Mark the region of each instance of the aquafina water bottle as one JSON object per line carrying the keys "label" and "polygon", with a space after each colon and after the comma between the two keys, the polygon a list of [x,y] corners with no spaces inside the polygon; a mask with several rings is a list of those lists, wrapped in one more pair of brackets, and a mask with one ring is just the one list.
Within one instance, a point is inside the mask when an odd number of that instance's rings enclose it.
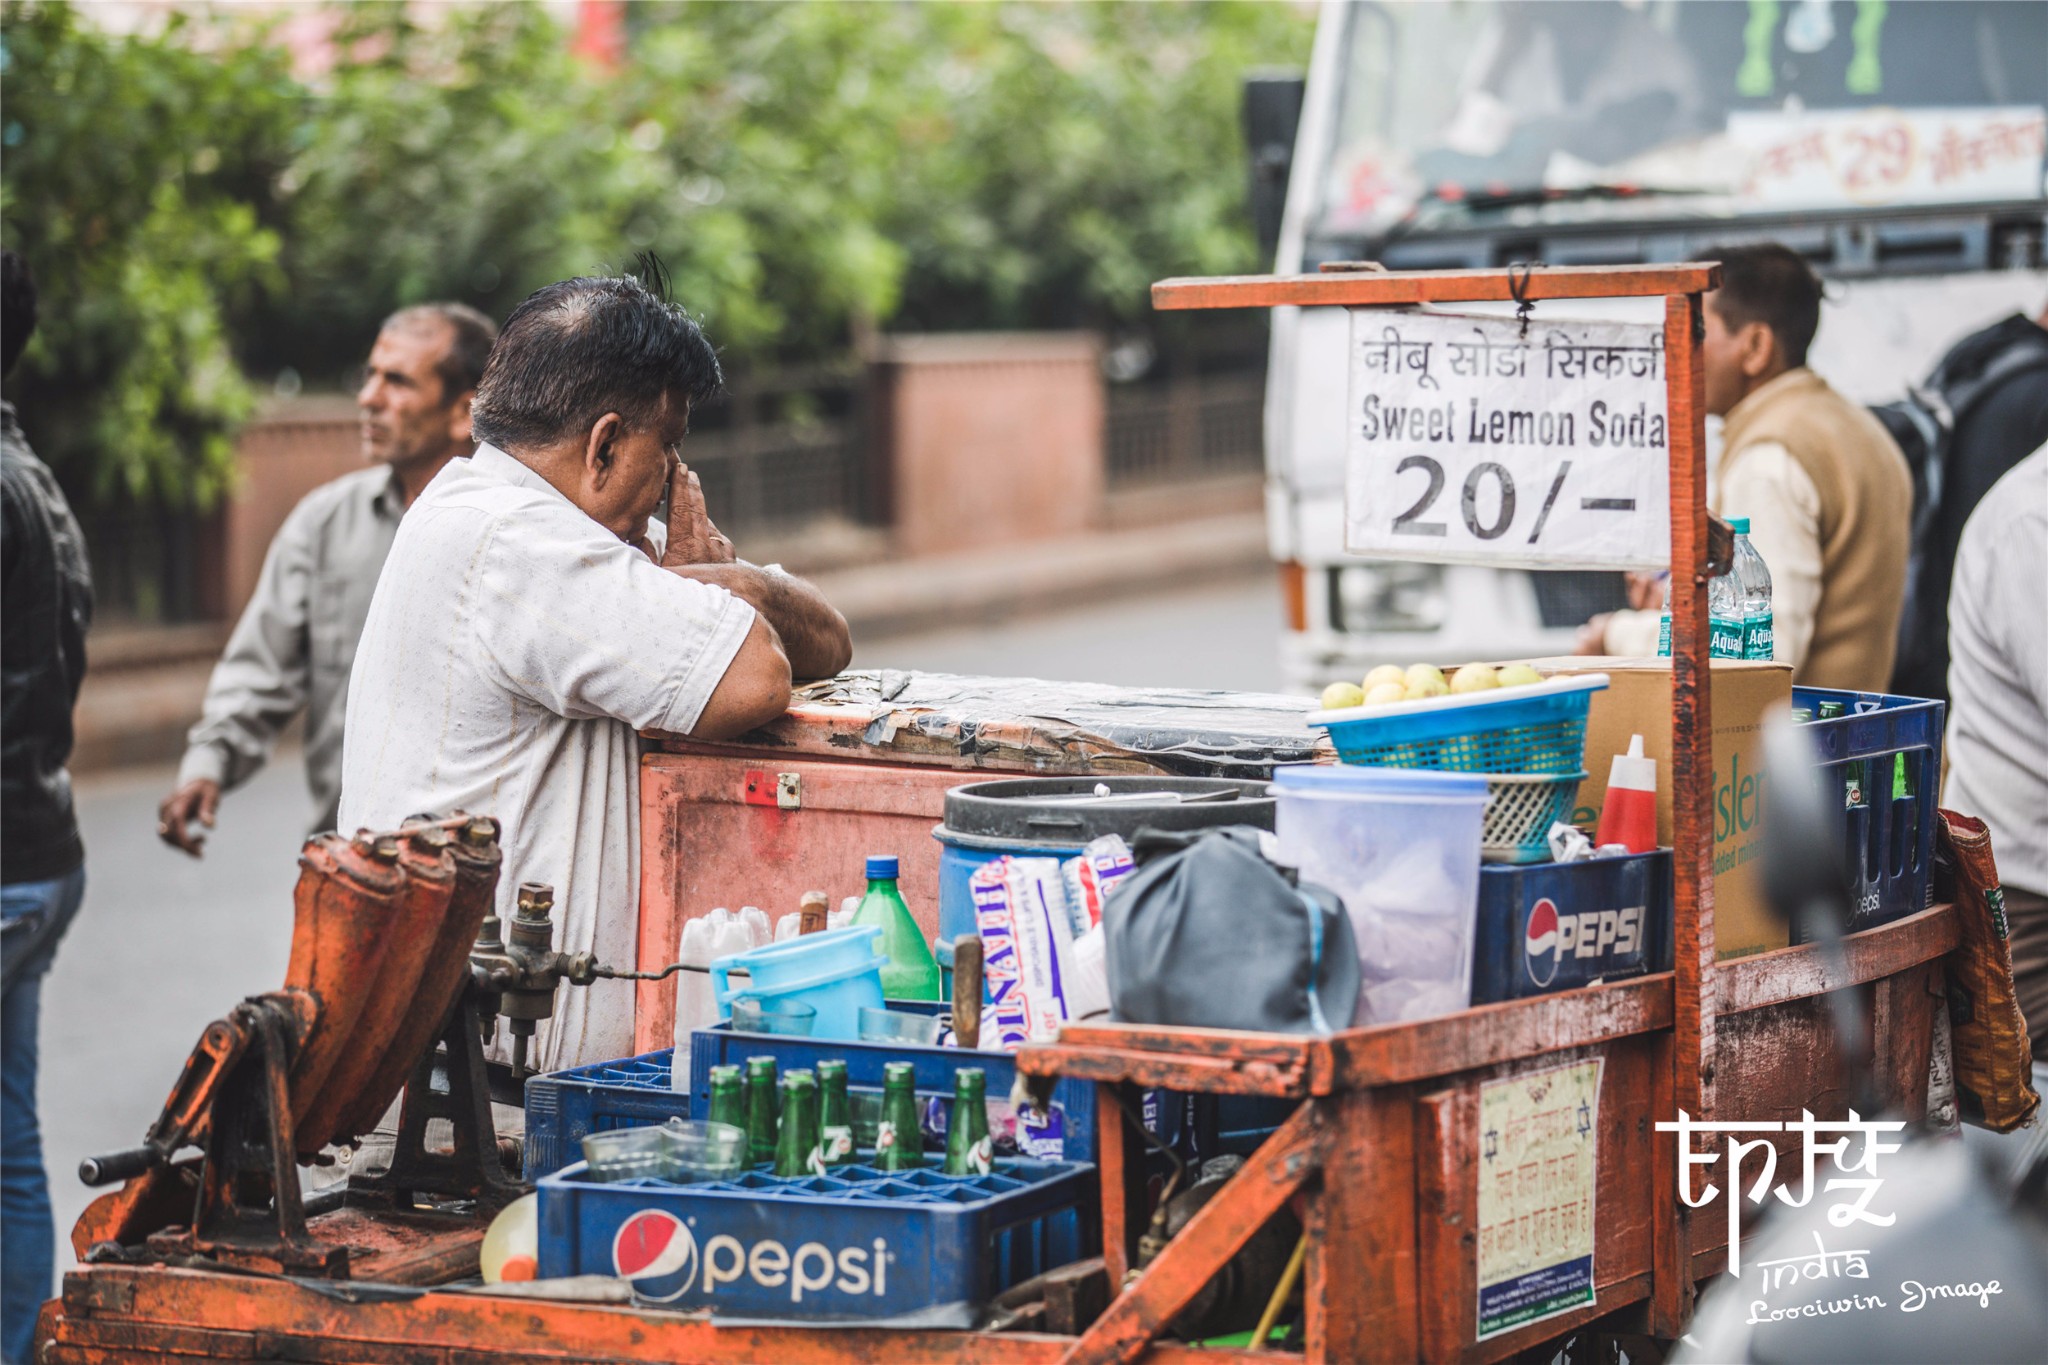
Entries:
{"label": "aquafina water bottle", "polygon": [[1774,658],[1774,638],[1771,575],[1765,562],[1748,537],[1749,518],[1735,518],[1730,521],[1735,534],[1732,576],[1735,583],[1742,624],[1743,659],[1770,661]]}

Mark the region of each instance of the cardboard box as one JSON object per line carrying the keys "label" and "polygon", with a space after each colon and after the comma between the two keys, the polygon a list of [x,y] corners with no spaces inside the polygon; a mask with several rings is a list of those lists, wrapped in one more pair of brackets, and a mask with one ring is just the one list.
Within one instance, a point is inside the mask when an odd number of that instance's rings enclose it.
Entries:
{"label": "cardboard box", "polygon": [[[1711,664],[1714,780],[1714,923],[1717,957],[1724,960],[1789,945],[1789,930],[1764,904],[1759,857],[1768,786],[1761,755],[1762,724],[1767,713],[1790,703],[1791,667],[1786,664],[1715,659]],[[1604,672],[1610,676],[1610,688],[1592,695],[1585,746],[1586,779],[1579,790],[1573,821],[1591,832],[1597,823],[1613,755],[1627,752],[1632,734],[1643,735],[1645,753],[1657,760],[1657,832],[1661,845],[1673,844],[1671,697],[1670,659],[1567,657],[1532,661],[1539,671],[1549,674]]]}

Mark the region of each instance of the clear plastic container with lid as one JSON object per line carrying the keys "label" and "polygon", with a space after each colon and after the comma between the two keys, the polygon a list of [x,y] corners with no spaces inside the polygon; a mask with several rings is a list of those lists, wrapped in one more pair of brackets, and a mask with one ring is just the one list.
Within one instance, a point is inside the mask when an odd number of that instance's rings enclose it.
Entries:
{"label": "clear plastic container with lid", "polygon": [[1329,888],[1341,897],[1354,927],[1363,983],[1354,1026],[1423,1019],[1461,1010],[1468,1006],[1487,783],[1484,775],[1342,765],[1281,767],[1274,776],[1279,860],[1299,869],[1303,879]]}

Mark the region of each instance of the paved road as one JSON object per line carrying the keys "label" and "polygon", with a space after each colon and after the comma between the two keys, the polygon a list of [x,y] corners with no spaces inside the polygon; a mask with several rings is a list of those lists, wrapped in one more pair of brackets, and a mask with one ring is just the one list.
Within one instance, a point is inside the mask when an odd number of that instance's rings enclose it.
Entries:
{"label": "paved road", "polygon": [[1141,685],[1278,692],[1282,687],[1278,656],[1280,600],[1271,575],[1261,575],[1249,582],[1077,608],[1060,614],[896,638],[856,642],[855,665]]}
{"label": "paved road", "polygon": [[[46,1151],[61,1242],[92,1195],[74,1177],[81,1156],[139,1142],[202,1028],[243,996],[279,986],[289,950],[296,852],[310,816],[300,764],[286,758],[224,801],[219,828],[199,863],[162,847],[153,836],[155,805],[172,781],[169,769],[85,779],[78,786],[90,878],[85,907],[60,953],[44,997],[41,1094]],[[1264,576],[1255,582],[1091,607],[993,625],[860,643],[857,664],[957,672],[1250,690],[1278,688],[1276,613],[1272,585]]]}

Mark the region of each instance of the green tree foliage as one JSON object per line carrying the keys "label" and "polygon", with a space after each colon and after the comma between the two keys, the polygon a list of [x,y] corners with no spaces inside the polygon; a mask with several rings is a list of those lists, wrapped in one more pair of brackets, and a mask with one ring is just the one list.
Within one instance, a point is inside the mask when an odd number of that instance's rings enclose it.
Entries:
{"label": "green tree foliage", "polygon": [[5,233],[44,280],[46,326],[27,362],[39,447],[95,470],[101,485],[205,501],[222,487],[230,427],[250,409],[248,374],[267,381],[288,367],[314,382],[336,381],[357,361],[386,311],[424,298],[461,297],[499,316],[548,279],[625,265],[637,250],[654,249],[734,366],[835,356],[870,328],[1148,326],[1147,285],[1160,275],[1253,269],[1237,86],[1249,66],[1304,60],[1312,26],[1306,8],[1277,4],[648,3],[631,6],[629,60],[610,71],[577,58],[551,12],[530,4],[424,7],[389,2],[337,8],[333,69],[296,82],[260,29],[174,26],[160,37],[110,37],[59,4],[6,0]]}
{"label": "green tree foliage", "polygon": [[10,386],[39,451],[93,493],[209,501],[225,487],[232,449],[228,433],[252,409],[253,393],[231,351],[232,320],[259,290],[276,285],[280,234],[266,213],[266,180],[286,163],[303,96],[278,53],[236,45],[208,52],[218,34],[177,17],[159,38],[109,38],[63,5],[9,3],[4,10],[4,111],[0,111],[0,214],[7,242],[29,262],[37,277],[42,323]]}

